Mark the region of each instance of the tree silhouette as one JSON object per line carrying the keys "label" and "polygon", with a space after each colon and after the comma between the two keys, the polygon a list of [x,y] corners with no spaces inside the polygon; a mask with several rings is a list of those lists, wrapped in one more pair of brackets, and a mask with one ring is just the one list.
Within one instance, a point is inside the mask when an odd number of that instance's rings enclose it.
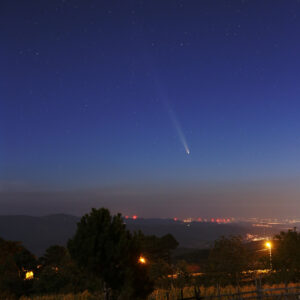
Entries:
{"label": "tree silhouette", "polygon": [[95,276],[101,278],[106,286],[112,291],[112,296],[116,298],[117,296],[122,295],[123,299],[144,299],[152,290],[152,284],[148,276],[148,269],[147,265],[142,265],[138,263],[138,259],[141,253],[141,248],[138,241],[127,229],[120,214],[111,217],[109,210],[102,208],[100,209],[92,209],[91,213],[83,216],[77,226],[77,230],[74,237],[68,241],[68,249],[73,259],[77,262],[79,266],[83,267]]}
{"label": "tree silhouette", "polygon": [[278,235],[275,236],[275,245],[273,253],[273,266],[276,271],[275,276],[279,281],[283,281],[287,283],[292,281],[297,283],[300,279],[300,234],[294,229],[287,232],[282,232]]}
{"label": "tree silhouette", "polygon": [[249,257],[248,252],[240,236],[232,236],[228,238],[222,237],[215,241],[214,245],[210,252],[208,266],[208,271],[216,282],[219,284],[225,284],[229,283],[239,285],[241,275],[242,271],[247,270],[249,263]]}
{"label": "tree silhouette", "polygon": [[30,271],[35,270],[36,266],[36,260],[33,254],[30,253],[20,242],[8,241],[0,238],[0,293],[3,295],[14,295],[18,297],[23,294],[27,294],[31,291],[32,287],[32,281],[24,280],[26,272],[30,270]]}

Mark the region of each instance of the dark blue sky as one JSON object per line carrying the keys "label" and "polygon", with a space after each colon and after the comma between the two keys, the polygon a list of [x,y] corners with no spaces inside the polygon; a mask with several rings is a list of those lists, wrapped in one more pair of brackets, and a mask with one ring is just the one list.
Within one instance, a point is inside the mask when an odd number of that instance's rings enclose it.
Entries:
{"label": "dark blue sky", "polygon": [[[245,215],[295,216],[300,213],[300,163],[299,159],[300,141],[300,58],[300,1],[207,1],[201,0],[179,1],[173,0],[155,1],[32,1],[6,1],[0,2],[0,102],[0,197],[2,213],[25,213],[40,214],[56,212],[82,213],[92,206],[107,206],[114,211],[145,216],[182,216]],[[185,137],[191,153],[187,155],[170,114],[171,109]]]}

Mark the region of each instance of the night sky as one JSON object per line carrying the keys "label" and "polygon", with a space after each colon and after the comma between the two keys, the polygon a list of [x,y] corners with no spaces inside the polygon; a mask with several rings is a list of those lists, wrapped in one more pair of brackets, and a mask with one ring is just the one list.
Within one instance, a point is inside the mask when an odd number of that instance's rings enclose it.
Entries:
{"label": "night sky", "polygon": [[145,217],[160,217],[269,216],[290,217],[300,215],[300,201],[300,2],[281,0],[222,1],[207,0],[71,1],[1,0],[0,8],[0,214],[28,214],[35,215],[65,212],[80,215],[93,207],[106,206],[114,212]]}

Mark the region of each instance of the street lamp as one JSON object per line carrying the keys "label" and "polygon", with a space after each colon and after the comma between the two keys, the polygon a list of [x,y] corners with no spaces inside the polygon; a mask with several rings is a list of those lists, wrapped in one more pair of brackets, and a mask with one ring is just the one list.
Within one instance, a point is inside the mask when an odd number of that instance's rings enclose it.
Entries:
{"label": "street lamp", "polygon": [[138,262],[142,264],[146,264],[147,262],[145,258],[146,257],[140,256]]}
{"label": "street lamp", "polygon": [[270,265],[270,269],[272,270],[272,246],[271,242],[266,242],[265,246],[266,244],[266,246],[269,250]]}
{"label": "street lamp", "polygon": [[25,280],[30,280],[34,278],[34,274],[33,271],[27,271],[25,274]]}

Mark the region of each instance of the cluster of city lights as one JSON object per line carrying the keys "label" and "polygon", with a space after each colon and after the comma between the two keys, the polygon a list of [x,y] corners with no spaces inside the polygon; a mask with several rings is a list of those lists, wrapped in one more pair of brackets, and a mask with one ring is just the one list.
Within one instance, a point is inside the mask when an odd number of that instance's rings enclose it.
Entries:
{"label": "cluster of city lights", "polygon": [[[232,219],[230,218],[193,218],[180,219],[174,216],[173,221],[177,222],[176,221],[187,223],[196,222],[201,222],[205,223],[205,222],[222,224],[223,223],[228,223],[232,222]],[[138,216],[136,215],[131,216],[127,215],[125,217],[126,220],[130,219],[133,220],[137,220],[138,218]]]}
{"label": "cluster of city lights", "polygon": [[232,222],[232,219],[228,218],[198,218],[192,219],[194,218],[188,218],[181,220],[176,217],[174,217],[173,220],[176,221],[181,221],[185,223],[198,222],[204,222],[217,223],[219,224],[224,223],[228,223]]}

